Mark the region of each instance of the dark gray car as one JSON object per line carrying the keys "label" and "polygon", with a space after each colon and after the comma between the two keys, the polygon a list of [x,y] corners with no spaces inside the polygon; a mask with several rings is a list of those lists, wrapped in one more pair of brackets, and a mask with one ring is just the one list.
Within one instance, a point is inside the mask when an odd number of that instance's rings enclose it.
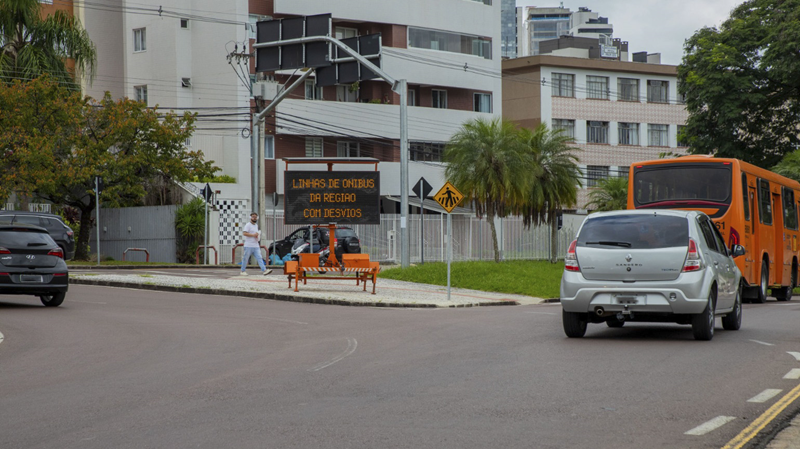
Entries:
{"label": "dark gray car", "polygon": [[621,327],[628,321],[691,323],[695,339],[708,341],[713,337],[716,317],[721,316],[724,330],[738,330],[741,325],[741,274],[732,258],[744,254],[744,248],[736,244],[729,249],[709,217],[701,212],[676,210],[628,210],[590,214],[584,221],[566,256],[560,291],[564,331],[570,338],[583,337],[588,323],[606,323],[610,327]]}
{"label": "dark gray car", "polygon": [[28,224],[45,228],[53,239],[63,251],[65,260],[70,260],[74,257],[75,251],[74,231],[67,225],[63,221],[60,216],[53,214],[41,212],[11,211],[0,211],[0,224]]}

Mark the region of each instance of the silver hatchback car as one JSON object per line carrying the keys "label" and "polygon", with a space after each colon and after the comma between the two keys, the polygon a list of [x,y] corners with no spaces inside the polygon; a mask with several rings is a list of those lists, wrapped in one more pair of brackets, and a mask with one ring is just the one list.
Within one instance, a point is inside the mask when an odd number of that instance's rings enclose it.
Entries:
{"label": "silver hatchback car", "polygon": [[722,237],[708,216],[699,211],[667,210],[625,210],[593,213],[586,218],[567,252],[560,290],[564,331],[569,338],[584,337],[588,323],[606,323],[610,327],[622,327],[626,321],[691,323],[695,340],[709,340],[713,338],[716,317],[721,315],[723,328],[727,330],[739,330],[742,317],[741,274],[733,259],[746,253],[740,244],[727,249]]}

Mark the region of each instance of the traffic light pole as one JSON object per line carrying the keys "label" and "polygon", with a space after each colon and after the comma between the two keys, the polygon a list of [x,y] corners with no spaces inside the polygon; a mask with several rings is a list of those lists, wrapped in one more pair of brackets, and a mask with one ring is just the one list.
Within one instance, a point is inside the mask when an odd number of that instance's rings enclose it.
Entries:
{"label": "traffic light pole", "polygon": [[[407,103],[407,79],[397,80],[372,63],[366,58],[339,40],[328,36],[309,36],[300,38],[283,40],[271,42],[256,43],[252,46],[254,49],[275,47],[323,41],[334,45],[392,85],[392,90],[400,95],[400,172],[401,214],[401,266],[405,268],[410,265],[410,248],[408,224],[408,130]],[[260,122],[269,110],[273,109],[300,81],[299,79],[290,89],[277,96],[265,110],[261,112],[253,119],[253,123]],[[259,138],[259,157],[263,160],[263,139]],[[259,190],[261,199],[259,204],[263,204],[264,189],[262,184]],[[308,70],[301,79],[304,80],[312,72]],[[263,177],[263,169],[259,171]]]}

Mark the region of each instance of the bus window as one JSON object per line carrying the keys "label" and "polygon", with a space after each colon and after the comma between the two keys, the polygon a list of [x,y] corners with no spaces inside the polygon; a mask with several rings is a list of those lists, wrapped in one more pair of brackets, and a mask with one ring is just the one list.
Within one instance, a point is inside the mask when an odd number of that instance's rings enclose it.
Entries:
{"label": "bus window", "polygon": [[744,221],[750,221],[750,208],[748,191],[747,178],[746,174],[742,172],[742,197],[743,201]]}
{"label": "bus window", "polygon": [[772,225],[772,216],[771,195],[769,182],[760,178],[758,181],[758,192],[759,214],[760,223],[767,225]]}
{"label": "bus window", "polygon": [[784,219],[784,228],[791,230],[798,230],[798,221],[796,205],[794,198],[794,190],[784,187],[782,189],[782,195]]}

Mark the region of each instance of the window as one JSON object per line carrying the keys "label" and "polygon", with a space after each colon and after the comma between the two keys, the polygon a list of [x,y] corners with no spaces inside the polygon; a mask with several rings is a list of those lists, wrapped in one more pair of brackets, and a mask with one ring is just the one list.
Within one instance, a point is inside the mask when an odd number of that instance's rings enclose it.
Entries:
{"label": "window", "polygon": [[305,140],[305,157],[323,157],[323,138],[317,138],[307,137]]}
{"label": "window", "polygon": [[573,140],[575,136],[575,121],[567,119],[553,119],[552,126],[553,130],[561,130],[563,136],[566,136]]}
{"label": "window", "polygon": [[747,177],[745,173],[742,173],[742,193],[743,205],[744,217],[745,221],[751,221],[750,212],[750,203],[748,195],[748,190]]}
{"label": "window", "polygon": [[617,177],[628,178],[629,178],[629,176],[630,166],[617,166]]}
{"label": "window", "polygon": [[335,27],[334,34],[335,32],[335,38],[340,40],[359,36],[358,35],[358,30],[354,28],[339,27]]}
{"label": "window", "polygon": [[718,242],[714,233],[714,229],[715,227],[707,217],[702,216],[698,218],[698,223],[702,234],[708,248],[713,251],[719,252]]}
{"label": "window", "polygon": [[623,101],[639,101],[639,79],[618,78],[618,100]]}
{"label": "window", "polygon": [[797,230],[798,226],[797,207],[794,198],[794,190],[784,187],[782,189],[783,210],[784,218],[784,228],[792,230]]}
{"label": "window", "polygon": [[677,125],[677,146],[680,147],[688,147],[688,144],[686,142],[686,137],[688,137],[684,135],[686,127],[685,125]]}
{"label": "window", "polygon": [[668,125],[656,124],[648,124],[648,146],[669,146],[668,139]]}
{"label": "window", "polygon": [[492,113],[492,107],[491,94],[481,93],[475,93],[474,96],[473,107],[474,112],[479,112]]}
{"label": "window", "polygon": [[444,149],[444,144],[436,142],[409,142],[409,159],[413,161],[426,161],[441,162]]}
{"label": "window", "polygon": [[336,100],[343,102],[357,102],[358,98],[358,88],[353,88],[354,85],[336,85],[337,95]]}
{"label": "window", "polygon": [[769,182],[760,178],[758,181],[758,190],[759,218],[761,223],[767,225],[772,225],[772,211],[771,194]]}
{"label": "window", "polygon": [[432,107],[435,108],[447,109],[447,90],[432,89]]}
{"label": "window", "polygon": [[305,80],[305,99],[312,100],[321,100],[323,97],[323,92],[322,87],[317,87],[315,80]]}
{"label": "window", "polygon": [[682,83],[678,82],[677,87],[677,102],[680,104],[684,104],[686,103],[686,99],[685,94],[681,94]]}
{"label": "window", "polygon": [[609,124],[608,122],[594,121],[587,121],[587,143],[595,143],[608,144],[608,132]]}
{"label": "window", "polygon": [[587,165],[587,187],[593,187],[597,186],[598,181],[609,177],[609,166],[605,166]]}
{"label": "window", "polygon": [[133,30],[134,34],[134,51],[139,52],[146,51],[146,28],[141,28]]}
{"label": "window", "polygon": [[53,4],[53,0],[39,0],[39,3],[46,4]]}
{"label": "window", "polygon": [[609,87],[609,77],[593,76],[587,76],[587,98],[594,99],[608,99]]}
{"label": "window", "polygon": [[182,18],[181,20],[180,18],[180,27],[183,29],[188,29],[189,27],[189,19]]}
{"label": "window", "polygon": [[467,35],[443,31],[418,28],[408,27],[408,48],[419,48],[458,53],[478,56],[488,59],[492,59],[491,50],[492,40],[488,38]]}
{"label": "window", "polygon": [[275,159],[274,142],[274,135],[266,135],[265,138],[265,152],[264,150],[265,159]]}
{"label": "window", "polygon": [[407,105],[410,106],[415,106],[417,105],[416,98],[416,91],[414,90],[409,89],[407,92]]}
{"label": "window", "polygon": [[647,85],[647,101],[655,103],[668,103],[668,82],[664,81],[648,80]]}
{"label": "window", "polygon": [[554,73],[552,75],[553,82],[552,91],[552,96],[574,97],[574,75],[570,74]]}
{"label": "window", "polygon": [[137,101],[147,104],[147,87],[146,85],[144,86],[135,86],[134,89],[134,100]]}
{"label": "window", "polygon": [[338,141],[337,144],[337,157],[360,157],[360,145],[358,142],[344,141]]}
{"label": "window", "polygon": [[622,123],[622,122],[618,124],[618,145],[639,145],[639,123]]}

